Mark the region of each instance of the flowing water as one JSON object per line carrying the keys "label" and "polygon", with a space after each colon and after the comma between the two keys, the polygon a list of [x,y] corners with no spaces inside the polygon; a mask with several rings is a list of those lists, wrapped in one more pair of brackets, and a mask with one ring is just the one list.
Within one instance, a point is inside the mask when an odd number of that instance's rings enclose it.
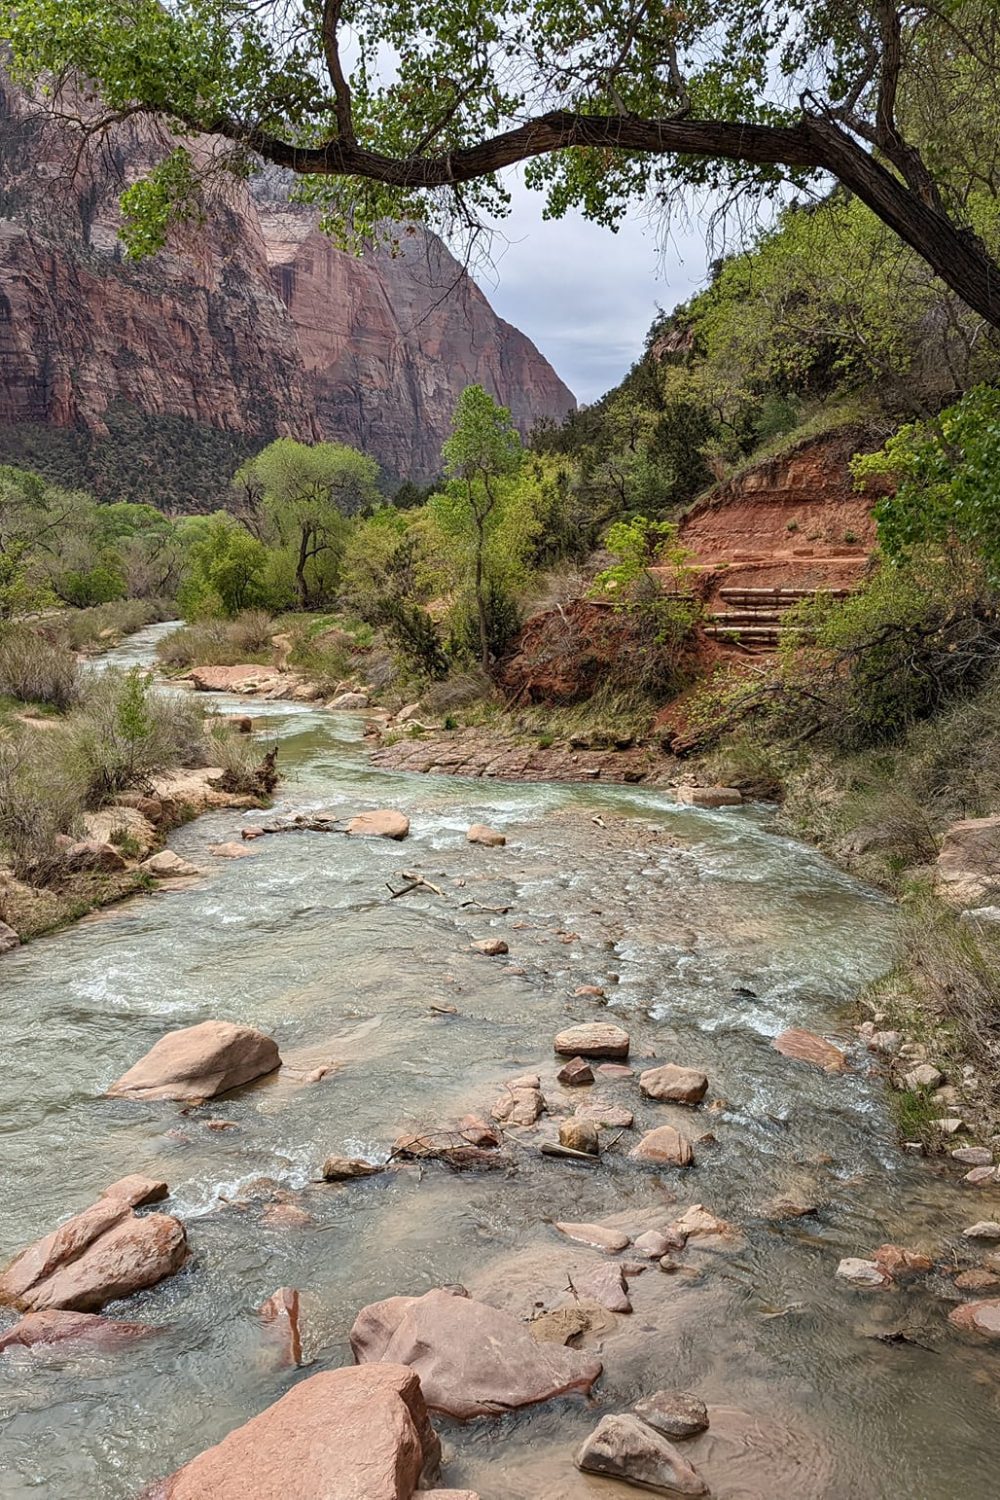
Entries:
{"label": "flowing water", "polygon": [[[0,1253],[11,1254],[129,1171],[165,1177],[193,1251],[182,1273],[110,1311],[159,1326],[159,1334],[111,1354],[69,1345],[0,1357],[0,1495],[122,1500],[220,1438],[309,1372],[350,1362],[347,1332],[365,1302],[455,1282],[523,1317],[558,1302],[567,1278],[597,1258],[559,1237],[549,1221],[626,1215],[641,1228],[699,1200],[739,1226],[743,1237],[729,1253],[688,1252],[698,1277],[648,1271],[630,1286],[636,1311],[589,1341],[605,1361],[596,1406],[617,1411],[659,1386],[697,1389],[715,1409],[712,1430],[688,1449],[720,1500],[983,1500],[997,1494],[1000,1434],[995,1356],[947,1331],[945,1285],[865,1295],[834,1280],[837,1260],[891,1239],[940,1251],[969,1220],[991,1212],[894,1146],[881,1083],[860,1066],[836,1078],[779,1057],[769,1040],[789,1024],[850,1038],[843,1012],[860,985],[885,967],[892,941],[892,907],[774,828],[765,807],[711,812],[679,807],[660,789],[485,782],[403,776],[368,767],[358,719],[282,702],[250,705],[279,747],[286,778],[277,809],[399,807],[413,819],[406,844],[302,833],[258,840],[246,860],[213,860],[206,846],[238,835],[245,812],[212,813],[174,834],[170,845],[206,870],[203,882],[131,901],[0,960],[0,1116],[2,1123]],[[553,1107],[577,1102],[555,1084],[551,1036],[567,1022],[603,1016],[623,1021],[633,1036],[633,1062],[650,1055],[704,1068],[724,1109],[687,1112],[640,1100],[635,1079],[599,1080],[591,1094],[635,1107],[637,1129],[671,1121],[695,1136],[711,1131],[689,1173],[651,1172],[628,1160],[629,1131],[591,1169],[538,1155],[536,1132],[521,1137],[510,1171],[454,1174],[439,1166],[397,1170],[341,1188],[314,1181],[330,1151],[385,1157],[399,1132],[488,1111],[505,1077],[538,1069]],[[597,1500],[636,1492],[576,1472],[570,1456],[597,1417],[578,1397],[466,1426],[440,1421],[448,1461],[443,1484],[474,1487],[485,1500]],[[166,1030],[215,1017],[253,1023],[276,1037],[289,1070],[196,1111],[106,1099],[103,1091]],[[280,1284],[302,1289],[306,1371],[278,1370],[262,1342],[256,1308]],[[823,1204],[817,1216],[779,1224],[765,1216],[768,1199],[803,1194]],[[124,664],[150,661],[160,625],[129,641],[110,658]],[[469,847],[464,830],[479,819],[504,829],[507,848]],[[309,1211],[309,1223],[280,1225],[268,1211],[276,1191]],[[404,869],[417,870],[441,888],[390,899]],[[469,950],[470,941],[490,934],[508,939],[510,957],[490,960]],[[608,1005],[573,993],[586,983],[606,988]],[[917,1342],[887,1345],[874,1336],[899,1329]],[[309,1085],[304,1073],[328,1062],[332,1072]]]}

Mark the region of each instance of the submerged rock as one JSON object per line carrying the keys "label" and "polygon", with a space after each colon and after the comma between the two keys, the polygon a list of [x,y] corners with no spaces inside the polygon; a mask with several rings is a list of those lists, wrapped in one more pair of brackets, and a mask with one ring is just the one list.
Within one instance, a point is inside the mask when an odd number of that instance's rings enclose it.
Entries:
{"label": "submerged rock", "polygon": [[347,824],[347,835],[355,837],[377,837],[400,841],[408,836],[410,829],[410,821],[408,817],[394,810],[374,810],[356,815]]}
{"label": "submerged rock", "polygon": [[702,1101],[708,1089],[708,1076],[699,1070],[671,1064],[666,1064],[640,1073],[639,1083],[642,1093],[655,1100],[688,1105],[697,1105]]}
{"label": "submerged rock", "polygon": [[628,1294],[626,1279],[621,1265],[614,1263],[605,1263],[598,1265],[574,1282],[575,1290],[583,1297],[594,1301],[608,1311],[627,1314],[632,1312],[632,1306]]}
{"label": "submerged rock", "polygon": [[159,1331],[151,1325],[117,1321],[97,1314],[57,1309],[47,1309],[28,1313],[15,1325],[0,1336],[0,1351],[15,1346],[30,1348],[40,1345],[46,1346],[69,1341],[81,1341],[106,1349],[114,1349]]}
{"label": "submerged rock", "polygon": [[633,1159],[653,1164],[686,1167],[694,1165],[694,1154],[690,1141],[672,1126],[666,1125],[647,1132],[629,1153]]}
{"label": "submerged rock", "polygon": [[356,1360],[362,1365],[377,1361],[409,1366],[420,1378],[420,1387],[429,1408],[463,1420],[508,1411],[576,1391],[587,1392],[602,1370],[600,1362],[552,1344],[539,1344],[520,1320],[487,1304],[437,1289],[419,1297],[392,1297],[361,1310],[349,1336]]}
{"label": "submerged rock", "polygon": [[214,1097],[274,1071],[281,1064],[277,1046],[272,1039],[253,1027],[222,1021],[207,1021],[200,1024],[168,1033],[137,1063],[108,1089],[109,1096],[145,1100],[165,1099],[198,1102]]}
{"label": "submerged rock", "polygon": [[300,1295],[297,1289],[282,1286],[268,1298],[259,1309],[261,1318],[271,1338],[280,1346],[284,1363],[296,1367],[302,1365],[302,1353],[300,1329]]}
{"label": "submerged rock", "polygon": [[732,1225],[713,1214],[698,1202],[690,1207],[673,1223],[672,1228],[686,1239],[706,1235],[730,1236],[733,1232]]}
{"label": "submerged rock", "polygon": [[575,1116],[591,1120],[601,1128],[612,1129],[620,1129],[631,1128],[634,1123],[634,1116],[632,1111],[621,1105],[595,1100],[580,1104],[576,1107]]}
{"label": "submerged rock", "polygon": [[675,1496],[696,1497],[708,1495],[708,1487],[697,1472],[668,1440],[637,1417],[629,1414],[605,1415],[579,1450],[575,1462],[581,1470],[596,1473]]}
{"label": "submerged rock", "polygon": [[670,1252],[684,1248],[687,1236],[671,1227],[661,1230],[649,1230],[639,1235],[633,1242],[633,1251],[648,1260],[659,1260]]}
{"label": "submerged rock", "polygon": [[629,1055],[630,1041],[628,1033],[618,1026],[608,1022],[588,1022],[573,1026],[559,1033],[554,1040],[554,1048],[557,1054],[572,1057],[584,1057],[623,1058]]}
{"label": "submerged rock", "polygon": [[337,1500],[412,1500],[419,1483],[435,1479],[440,1463],[440,1444],[430,1424],[416,1373],[399,1365],[387,1363],[325,1371],[300,1382],[277,1402],[146,1492],[144,1500],[275,1500],[315,1500],[321,1496]]}
{"label": "submerged rock", "polygon": [[828,1072],[843,1072],[846,1065],[845,1055],[836,1047],[822,1038],[802,1029],[790,1029],[778,1035],[772,1042],[772,1047],[786,1057],[818,1067]]}
{"label": "submerged rock", "polygon": [[240,859],[252,856],[253,852],[245,847],[243,843],[237,843],[232,841],[209,845],[209,853],[217,858],[230,859]]}
{"label": "submerged rock", "polygon": [[493,1119],[500,1123],[515,1126],[529,1126],[534,1124],[546,1108],[545,1100],[540,1090],[538,1077],[534,1074],[509,1081],[504,1087],[504,1091],[493,1105],[491,1113]]}
{"label": "submerged rock", "polygon": [[0,1303],[30,1310],[55,1308],[95,1312],[109,1302],[147,1288],[179,1269],[187,1254],[185,1227],[174,1217],[157,1212],[140,1218],[124,1198],[108,1198],[99,1200],[23,1251],[0,1277]]}
{"label": "submerged rock", "polygon": [[660,1390],[636,1403],[635,1411],[642,1420],[668,1438],[677,1439],[688,1438],[706,1430],[709,1426],[709,1418],[706,1405],[700,1398],[690,1392],[671,1390]]}
{"label": "submerged rock", "polygon": [[1000,1297],[963,1304],[953,1309],[949,1314],[949,1324],[966,1331],[979,1333],[991,1338],[1000,1338]]}

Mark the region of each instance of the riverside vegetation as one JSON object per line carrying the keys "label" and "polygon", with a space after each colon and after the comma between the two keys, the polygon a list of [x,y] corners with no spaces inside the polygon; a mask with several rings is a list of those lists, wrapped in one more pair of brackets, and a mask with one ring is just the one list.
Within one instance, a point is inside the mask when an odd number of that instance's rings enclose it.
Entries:
{"label": "riverside vegetation", "polygon": [[[419,984],[423,1021],[462,1036],[462,1007],[515,1019],[518,1047],[489,1120],[481,1118],[482,1088],[500,1074],[498,1043],[487,1066],[456,1050],[455,1109],[407,1092],[414,1127],[387,1142],[379,1109],[387,1090],[338,1079],[378,1150],[345,1135],[320,1171],[359,1212],[304,1206],[289,1188],[248,1190],[266,1203],[260,1230],[307,1233],[312,1212],[330,1216],[379,1263],[391,1212],[366,1241],[364,1218],[427,1171],[435,1210],[454,1213],[430,1167],[488,1175],[502,1161],[519,1196],[512,1219],[534,1223],[541,1184],[574,1214],[545,1229],[605,1257],[577,1282],[558,1264],[559,1301],[536,1259],[512,1293],[520,1317],[440,1291],[375,1303],[358,1314],[349,1339],[359,1365],[394,1349],[418,1369],[428,1404],[458,1420],[591,1388],[633,1302],[658,1323],[660,1299],[649,1292],[654,1261],[675,1287],[706,1277],[692,1240],[727,1258],[767,1225],[769,1252],[737,1264],[739,1312],[721,1302],[703,1338],[753,1313],[773,1332],[724,1350],[776,1378],[766,1339],[800,1341],[822,1365],[833,1326],[789,1300],[803,1261],[793,1261],[788,1221],[824,1226],[829,1144],[851,1155],[839,1190],[864,1201],[836,1276],[866,1294],[892,1293],[906,1311],[856,1334],[896,1351],[878,1368],[904,1400],[908,1381],[890,1359],[922,1373],[934,1298],[953,1301],[952,1330],[994,1339],[1000,1332],[992,1209],[928,1252],[866,1242],[902,1180],[954,1229],[956,1200],[995,1202],[1000,1147],[1000,305],[997,304],[1000,29],[992,7],[625,7],[597,23],[589,7],[528,4],[513,19],[445,1],[418,17],[407,7],[368,6],[356,40],[360,60],[352,81],[339,52],[341,7],[141,4],[127,30],[110,0],[0,5],[22,81],[82,70],[106,91],[108,117],[155,111],[177,128],[177,148],[125,193],[123,239],[141,257],[203,212],[202,161],[184,142],[204,128],[233,148],[212,170],[246,172],[251,152],[305,175],[304,190],[350,242],[451,207],[471,227],[503,205],[495,168],[529,153],[551,213],[579,208],[612,224],[634,197],[689,187],[769,195],[781,205],[739,252],[721,258],[692,300],[655,318],[645,350],[618,389],[525,443],[506,412],[478,385],[462,395],[434,484],[390,489],[371,457],[340,444],[276,438],[232,475],[231,505],[213,515],[163,516],[153,505],[97,504],[29,472],[0,470],[0,842],[8,868],[0,916],[26,936],[98,898],[68,881],[147,880],[133,842],[155,803],[170,823],[170,778],[209,759],[230,787],[252,785],[258,756],[171,680],[293,705],[314,732],[321,704],[368,714],[375,764],[388,776],[410,768],[600,780],[600,798],[551,805],[549,848],[504,866],[505,831],[471,820],[463,789],[410,791],[438,842],[388,873],[376,853],[344,856],[372,924],[353,950],[341,892],[303,910],[301,839],[409,834],[409,818],[384,810],[341,818],[367,772],[346,740],[297,747],[317,801],[329,791],[330,762],[347,766],[332,810],[313,805],[247,826],[243,841],[283,847],[279,901],[289,929],[302,922],[321,954],[306,956],[284,1015],[328,982],[332,944],[351,979],[351,1016],[373,959],[377,986]],[[114,1097],[205,1099],[277,1069],[278,1050],[242,1011],[158,1042],[110,1086]],[[576,1462],[594,1472],[684,1495],[706,1491],[696,1468],[650,1435],[649,1416],[703,1411],[690,1393],[651,1393],[645,1360],[631,1357],[620,1388],[642,1393],[633,1415],[605,1415]],[[869,889],[843,881],[820,858],[788,893],[777,849],[747,815],[697,811],[702,845],[637,831],[604,782],[671,784],[696,808],[776,802],[779,830],[814,842]],[[160,1180],[109,1188],[111,1207],[85,1210],[83,1265],[59,1268],[59,1307],[89,1307],[105,1236],[148,1236],[157,1244],[157,1276],[181,1266],[185,1234],[179,1220],[133,1209],[166,1193]],[[770,1479],[761,1492],[943,1494],[964,1489],[923,1438],[935,1398],[886,1464]],[[719,1147],[740,1179],[721,1211],[609,1212],[639,1169],[675,1173],[670,1183]],[[818,451],[843,454],[830,531],[805,493],[780,545],[755,555],[755,495]],[[310,1382],[166,1482],[178,1500],[216,1481],[246,1488],[246,1447],[280,1447],[281,1412]],[[586,1012],[618,1007],[622,970],[639,998],[644,1047],[665,1025],[712,1055],[659,1061],[632,1086],[623,1027]],[[769,591],[795,594],[756,652],[742,622],[711,608],[742,563],[767,571]],[[502,1221],[504,1196],[476,1186],[450,1222],[466,1256],[440,1250],[417,1274],[462,1275]],[[155,690],[145,667],[87,676],[78,654],[101,650],[121,632],[177,613],[186,623],[157,642]],[[420,1393],[403,1383],[371,1397],[404,1422],[413,1469],[390,1499],[407,1497],[437,1465]],[[864,1080],[872,1058],[912,1154],[941,1160],[923,1178],[904,1154],[886,1171],[884,1136],[857,1144],[880,1105]],[[821,993],[849,1011],[856,1035],[850,1055],[786,1013]],[[688,542],[706,514],[750,529],[724,559],[702,557]],[[773,1167],[769,1129],[809,1179],[761,1200],[749,1177]],[[713,969],[707,1007],[691,957],[712,928],[728,959]],[[766,1048],[743,1008],[761,999],[744,969],[773,976]],[[268,1301],[299,1363],[298,1302],[287,1287]],[[795,948],[802,909],[823,903],[823,954]],[[531,1029],[544,994],[561,1067],[552,1077]],[[489,1397],[462,1361],[490,1341],[506,1358],[490,1369]],[[501,1485],[536,1493],[530,1434]],[[386,939],[368,892],[374,871],[406,940]],[[9,1278],[30,1318],[53,1292],[47,1280]],[[337,1070],[321,1056],[282,1069],[294,1083],[320,1084]],[[815,1079],[792,1111],[774,1055]],[[615,1155],[650,1099],[674,1112]],[[402,1093],[428,1033],[406,1016]],[[591,1186],[553,1188],[538,1162],[591,1173]],[[285,979],[244,976],[263,1017]],[[603,1092],[543,1135],[577,1087]],[[739,1103],[707,1099],[710,1077],[729,1071]],[[678,954],[670,1005],[659,994],[664,951]],[[220,1133],[260,1120],[240,1096]],[[966,1401],[991,1379],[977,1343]],[[382,48],[400,56],[398,77],[367,71]],[[509,988],[531,962],[531,1016]],[[842,1390],[804,1373],[817,1408]],[[714,1127],[691,1142],[682,1127],[700,1109]],[[795,1253],[822,1253],[822,1233],[801,1236]],[[354,1067],[361,1033],[337,1034]],[[490,1482],[464,1447],[461,1474]],[[525,125],[525,100],[545,100],[546,114]],[[18,907],[53,892],[41,918]],[[425,972],[441,985],[427,1015]]]}

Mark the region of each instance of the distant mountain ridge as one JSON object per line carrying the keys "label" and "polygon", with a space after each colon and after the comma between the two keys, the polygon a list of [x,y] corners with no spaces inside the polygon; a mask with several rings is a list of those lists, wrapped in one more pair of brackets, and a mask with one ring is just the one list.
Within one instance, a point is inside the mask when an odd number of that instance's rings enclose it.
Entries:
{"label": "distant mountain ridge", "polygon": [[483,294],[439,240],[421,229],[405,236],[398,258],[378,250],[358,261],[319,233],[313,213],[288,206],[266,180],[259,198],[231,179],[218,189],[204,225],[182,227],[162,253],[136,265],[125,260],[117,237],[120,191],[164,152],[164,135],[145,123],[126,122],[84,146],[75,130],[39,116],[19,89],[0,79],[0,461],[31,463],[61,481],[88,485],[105,498],[148,499],[172,509],[205,509],[223,501],[233,465],[276,435],[339,439],[367,449],[393,478],[430,479],[437,471],[452,409],[464,385],[479,382],[510,409],[525,435],[542,418],[562,419],[576,401],[530,340],[495,314]]}

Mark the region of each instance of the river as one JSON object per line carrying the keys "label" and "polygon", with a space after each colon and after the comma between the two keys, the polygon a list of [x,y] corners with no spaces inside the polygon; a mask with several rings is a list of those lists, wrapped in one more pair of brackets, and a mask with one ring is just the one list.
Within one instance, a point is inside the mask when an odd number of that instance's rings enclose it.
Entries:
{"label": "river", "polygon": [[[70,1345],[0,1357],[0,1495],[125,1500],[262,1409],[305,1373],[350,1362],[347,1335],[357,1309],[382,1297],[456,1282],[526,1318],[559,1278],[592,1258],[556,1235],[549,1221],[645,1211],[675,1191],[681,1207],[699,1200],[740,1227],[743,1239],[730,1254],[692,1256],[701,1276],[665,1276],[654,1266],[632,1284],[635,1313],[595,1340],[606,1369],[596,1389],[600,1410],[621,1410],[659,1386],[696,1389],[719,1415],[688,1451],[720,1500],[983,1500],[997,1493],[1000,1434],[995,1360],[947,1330],[947,1302],[927,1288],[864,1295],[833,1277],[840,1256],[870,1253],[884,1239],[938,1250],[979,1212],[951,1183],[895,1146],[881,1081],[862,1066],[835,1077],[779,1057],[769,1040],[790,1024],[850,1039],[846,1008],[859,987],[886,967],[892,941],[892,906],[776,830],[771,808],[707,811],[678,807],[663,789],[486,782],[406,776],[369,767],[358,718],[283,702],[250,704],[286,773],[276,809],[398,807],[413,820],[406,844],[305,833],[257,840],[246,860],[213,860],[206,846],[239,835],[246,813],[215,812],[174,833],[169,845],[206,870],[203,882],[133,900],[0,959],[0,1117],[2,1121],[0,1252],[6,1258],[129,1171],[166,1178],[193,1252],[184,1271],[111,1312],[159,1325],[161,1333],[112,1354]],[[683,1114],[688,1134],[714,1133],[687,1174],[651,1172],[630,1161],[622,1138],[593,1169],[543,1157],[525,1136],[510,1173],[404,1169],[340,1188],[313,1181],[328,1152],[385,1157],[399,1132],[489,1110],[505,1077],[537,1069],[554,1100],[552,1037],[567,1022],[603,1016],[627,1025],[639,1067],[645,1055],[704,1068],[724,1109]],[[581,1399],[563,1399],[518,1415],[463,1426],[440,1421],[448,1462],[442,1484],[474,1487],[485,1500],[621,1500],[638,1492],[576,1472],[570,1455],[597,1418]],[[104,1090],[166,1030],[216,1016],[267,1030],[295,1070],[184,1115],[174,1106],[105,1099]],[[307,1371],[277,1370],[262,1346],[257,1306],[281,1284],[301,1289]],[[680,1119],[681,1111],[642,1100],[629,1079],[595,1084],[600,1096],[635,1108],[637,1129]],[[312,1218],[306,1225],[268,1225],[259,1178],[293,1193]],[[788,1193],[814,1195],[819,1214],[780,1224],[765,1216],[767,1200]],[[148,663],[165,625],[126,641],[109,660]],[[502,828],[507,848],[470,847],[464,833],[473,820]],[[390,899],[405,867],[441,886]],[[504,936],[510,957],[488,959],[469,950],[472,938]],[[573,994],[581,984],[605,987],[608,1005]],[[884,1344],[872,1336],[900,1329],[916,1344]],[[323,1081],[305,1085],[300,1072],[333,1062]]]}

